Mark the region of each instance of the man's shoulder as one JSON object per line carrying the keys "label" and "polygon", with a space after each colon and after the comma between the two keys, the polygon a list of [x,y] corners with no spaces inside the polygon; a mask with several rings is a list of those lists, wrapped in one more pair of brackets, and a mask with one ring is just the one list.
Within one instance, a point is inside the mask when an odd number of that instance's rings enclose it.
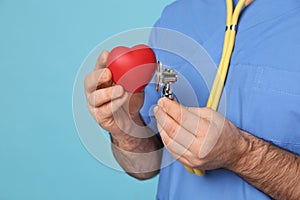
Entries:
{"label": "man's shoulder", "polygon": [[188,19],[188,20],[192,20],[191,23],[194,23],[200,19],[207,20],[209,20],[211,14],[212,15],[218,15],[221,13],[217,13],[221,6],[221,10],[224,10],[223,3],[218,2],[215,0],[208,1],[202,0],[178,0],[166,6],[162,13],[160,20],[164,22],[166,22],[170,23],[171,20],[174,23],[178,23]]}
{"label": "man's shoulder", "polygon": [[165,28],[175,30],[182,33],[187,35],[195,39],[200,42],[206,40],[216,29],[216,27],[224,25],[225,15],[225,4],[219,1],[215,0],[206,1],[204,0],[178,0],[170,4],[165,7],[160,17],[154,27],[158,27]]}

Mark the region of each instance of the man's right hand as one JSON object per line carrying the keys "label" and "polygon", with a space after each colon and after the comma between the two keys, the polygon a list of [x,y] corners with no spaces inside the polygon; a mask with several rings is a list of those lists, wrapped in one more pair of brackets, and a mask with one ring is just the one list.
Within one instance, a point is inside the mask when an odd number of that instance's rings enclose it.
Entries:
{"label": "man's right hand", "polygon": [[137,93],[131,94],[125,91],[122,86],[114,84],[112,80],[112,75],[110,70],[106,67],[106,63],[109,52],[104,50],[99,57],[95,66],[94,71],[87,75],[85,81],[85,92],[88,102],[88,107],[91,113],[100,126],[111,133],[113,137],[121,137],[124,133],[129,134],[130,129],[137,124],[141,127],[143,125],[139,115],[139,111],[143,104],[144,98],[144,92]]}
{"label": "man's right hand", "polygon": [[110,70],[106,67],[106,63],[109,52],[105,51],[99,56],[94,71],[87,75],[85,81],[85,92],[88,102],[88,107],[91,113],[100,126],[110,132],[112,139],[112,150],[116,159],[125,171],[130,175],[140,180],[144,180],[155,176],[159,171],[162,152],[162,144],[155,134],[150,128],[146,127],[139,113],[144,101],[144,91],[132,94],[126,91],[119,85],[115,85],[112,80],[112,75]]}

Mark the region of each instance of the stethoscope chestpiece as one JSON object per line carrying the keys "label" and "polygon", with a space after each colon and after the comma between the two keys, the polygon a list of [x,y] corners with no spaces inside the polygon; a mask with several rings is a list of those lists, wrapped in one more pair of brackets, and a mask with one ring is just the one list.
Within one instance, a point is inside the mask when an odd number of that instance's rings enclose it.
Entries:
{"label": "stethoscope chestpiece", "polygon": [[176,82],[178,77],[178,76],[177,72],[173,69],[169,67],[165,68],[163,68],[163,64],[159,61],[157,62],[156,81],[156,90],[159,92],[161,92],[161,96],[169,98],[169,99],[173,99],[174,97],[172,88],[172,84]]}

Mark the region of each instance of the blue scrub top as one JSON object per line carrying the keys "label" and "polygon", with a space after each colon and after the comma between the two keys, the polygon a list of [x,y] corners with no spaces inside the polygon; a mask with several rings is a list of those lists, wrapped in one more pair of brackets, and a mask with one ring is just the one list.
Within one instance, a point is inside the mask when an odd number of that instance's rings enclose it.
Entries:
{"label": "blue scrub top", "polygon": [[[243,11],[239,23],[235,46],[222,99],[226,98],[225,105],[227,111],[223,114],[238,127],[256,136],[295,153],[300,154],[300,64],[299,60],[300,50],[300,0],[255,0],[252,4]],[[176,161],[161,168],[159,180],[157,199],[185,199],[189,200],[198,199],[271,199],[232,172],[222,169],[207,171],[203,177],[199,177],[186,171],[181,163]],[[221,57],[225,26],[226,12],[225,0],[179,0],[166,7],[155,26],[174,30],[191,38],[205,49],[217,67]],[[196,64],[192,64],[186,59],[167,51],[161,50],[164,46],[168,49],[182,49],[189,54],[193,54],[193,50],[186,46],[175,37],[153,30],[150,39],[150,45],[156,49],[157,59],[172,67],[185,77],[190,85],[196,92],[197,106],[205,106],[209,93],[208,84],[202,73],[198,73]],[[146,89],[145,103],[141,111],[142,118],[156,131],[152,109],[160,95],[156,92],[153,84],[149,84]],[[189,94],[184,95],[185,87],[181,87],[175,94],[181,103],[190,98]],[[165,149],[162,165],[173,159]],[[199,66],[205,62],[200,60],[204,56],[199,56]]]}

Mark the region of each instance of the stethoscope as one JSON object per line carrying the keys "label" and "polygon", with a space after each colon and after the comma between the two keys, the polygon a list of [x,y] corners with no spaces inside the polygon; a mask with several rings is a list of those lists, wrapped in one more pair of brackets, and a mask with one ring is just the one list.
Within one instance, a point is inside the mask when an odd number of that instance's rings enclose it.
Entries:
{"label": "stethoscope", "polygon": [[[228,70],[230,61],[234,47],[236,34],[238,21],[241,11],[245,4],[246,0],[239,0],[233,12],[233,4],[232,0],[226,0],[227,13],[226,22],[226,28],[223,47],[221,60],[219,64],[218,68],[210,93],[206,106],[207,107],[212,109],[217,110],[222,93],[227,75]],[[171,86],[177,79],[177,73],[172,69],[163,69],[161,62],[158,62],[156,82],[157,84],[157,89],[159,92],[162,87],[164,92],[162,92],[163,96],[167,97],[171,99],[173,98],[172,88]],[[188,167],[189,166],[185,166],[186,170],[191,173],[194,173],[199,176],[204,176],[205,171]]]}

